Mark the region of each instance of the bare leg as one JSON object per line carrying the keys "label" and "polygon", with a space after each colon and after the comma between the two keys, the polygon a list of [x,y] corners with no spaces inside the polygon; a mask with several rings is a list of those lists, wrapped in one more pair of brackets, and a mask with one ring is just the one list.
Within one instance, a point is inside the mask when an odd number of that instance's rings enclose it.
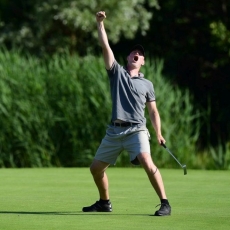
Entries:
{"label": "bare leg", "polygon": [[90,170],[94,179],[96,185],[98,189],[100,198],[103,200],[109,200],[108,178],[105,172],[106,169],[108,168],[109,164],[104,162],[99,161],[95,159],[94,159],[90,167]]}
{"label": "bare leg", "polygon": [[150,154],[146,153],[142,153],[137,156],[139,161],[145,170],[152,185],[160,199],[167,199],[166,195],[162,178],[160,172],[157,168],[153,162]]}

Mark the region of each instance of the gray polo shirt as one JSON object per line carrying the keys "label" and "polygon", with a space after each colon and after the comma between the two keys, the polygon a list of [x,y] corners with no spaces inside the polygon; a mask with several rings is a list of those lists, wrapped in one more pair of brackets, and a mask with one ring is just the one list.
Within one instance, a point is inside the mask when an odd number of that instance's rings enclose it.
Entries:
{"label": "gray polo shirt", "polygon": [[144,76],[141,72],[138,76],[131,77],[128,71],[122,66],[117,63],[115,60],[110,70],[107,70],[110,81],[110,85],[112,101],[112,116],[111,120],[113,121],[117,119],[123,120],[123,121],[135,123],[146,124],[146,119],[144,115],[145,106],[146,102],[155,101],[155,95],[153,86],[152,82],[144,78]]}

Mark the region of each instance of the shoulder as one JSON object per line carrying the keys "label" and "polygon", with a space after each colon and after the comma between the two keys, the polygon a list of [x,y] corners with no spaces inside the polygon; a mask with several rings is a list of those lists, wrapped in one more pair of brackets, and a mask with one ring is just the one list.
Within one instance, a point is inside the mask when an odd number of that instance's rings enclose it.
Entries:
{"label": "shoulder", "polygon": [[110,69],[108,70],[107,71],[109,75],[112,74],[113,74],[119,73],[126,72],[126,69],[115,60],[114,61]]}
{"label": "shoulder", "polygon": [[145,83],[144,84],[147,86],[145,87],[152,88],[153,88],[153,83],[149,80],[143,77],[144,78],[140,78],[141,81]]}
{"label": "shoulder", "polygon": [[114,61],[110,69],[107,69],[107,71],[112,71],[114,69],[119,69],[124,67],[122,66],[114,59]]}

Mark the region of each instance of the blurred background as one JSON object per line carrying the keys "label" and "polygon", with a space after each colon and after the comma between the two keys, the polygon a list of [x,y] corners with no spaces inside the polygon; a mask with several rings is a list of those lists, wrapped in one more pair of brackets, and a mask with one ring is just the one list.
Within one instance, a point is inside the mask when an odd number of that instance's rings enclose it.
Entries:
{"label": "blurred background", "polygon": [[[147,55],[143,72],[147,78],[153,82],[162,124],[162,133],[166,140],[166,144],[182,163],[186,163],[188,168],[211,169],[230,169],[230,75],[230,2],[226,0],[164,0],[131,0],[127,1],[107,0],[32,0],[0,0],[0,156],[0,167],[82,167],[89,166],[100,143],[110,119],[111,106],[109,86],[98,40],[95,16],[97,11],[104,10],[106,14],[105,25],[111,47],[117,60],[124,66],[130,48],[137,43],[144,45]],[[154,130],[149,121],[147,125],[151,134],[151,146],[153,159],[159,167],[175,168],[179,166],[156,141]],[[127,153],[123,152],[115,165],[131,167]]]}

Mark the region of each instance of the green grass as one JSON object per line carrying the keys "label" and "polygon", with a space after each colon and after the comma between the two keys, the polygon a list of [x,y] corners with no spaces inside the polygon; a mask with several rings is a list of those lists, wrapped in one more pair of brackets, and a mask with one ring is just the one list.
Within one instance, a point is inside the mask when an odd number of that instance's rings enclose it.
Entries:
{"label": "green grass", "polygon": [[81,213],[82,206],[90,205],[98,199],[98,194],[95,186],[88,169],[84,168],[78,168],[16,169],[0,169],[0,230],[30,230],[34,229],[49,230],[69,230],[73,229],[82,230],[100,229],[100,230],[135,229],[141,230],[156,229],[172,230],[189,229],[229,229],[230,223],[230,204],[229,200],[230,188],[229,181],[230,175],[230,171],[212,171],[188,170],[188,175],[184,176],[182,169],[174,170],[161,170],[165,185],[167,194],[172,207],[172,215],[169,217],[158,217],[150,216],[156,211],[155,206],[159,204],[159,200],[152,188],[143,169],[139,168],[118,168],[112,167],[107,170],[110,181],[110,193],[114,211],[111,213]]}

